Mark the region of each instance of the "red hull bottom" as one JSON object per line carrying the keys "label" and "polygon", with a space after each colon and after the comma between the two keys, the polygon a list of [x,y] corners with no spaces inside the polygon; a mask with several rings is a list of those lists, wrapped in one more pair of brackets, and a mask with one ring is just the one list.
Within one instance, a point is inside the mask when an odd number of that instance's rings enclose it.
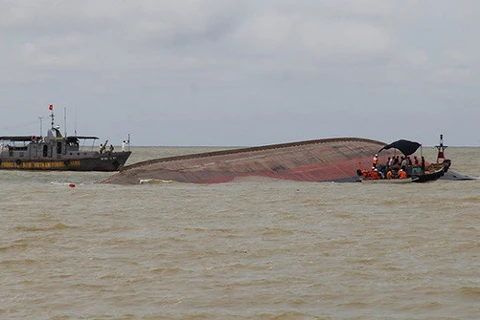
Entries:
{"label": "red hull bottom", "polygon": [[[125,167],[118,173],[101,182],[105,183],[128,184],[139,184],[143,180],[168,180],[193,183],[219,183],[231,181],[238,177],[265,177],[284,180],[353,182],[357,180],[356,171],[360,168],[370,169],[372,163],[372,156],[386,144],[378,141],[358,138],[334,138],[248,148],[151,160]],[[384,164],[392,152],[382,152],[379,162]]]}

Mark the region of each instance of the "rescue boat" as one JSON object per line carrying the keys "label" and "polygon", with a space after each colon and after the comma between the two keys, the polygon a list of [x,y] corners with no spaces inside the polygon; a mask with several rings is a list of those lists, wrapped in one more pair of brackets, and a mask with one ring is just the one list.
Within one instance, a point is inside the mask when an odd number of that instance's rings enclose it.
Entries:
{"label": "rescue boat", "polygon": [[[117,171],[123,167],[131,154],[131,151],[124,150],[117,152],[105,149],[108,139],[98,151],[93,150],[95,142],[99,137],[91,136],[62,136],[59,125],[54,125],[53,105],[48,108],[52,111],[50,117],[52,118],[51,127],[47,132],[45,137],[32,135],[22,136],[0,136],[0,169],[27,170],[50,170],[73,171]],[[91,148],[79,146],[81,141],[93,141]]]}
{"label": "rescue boat", "polygon": [[379,150],[378,154],[385,150],[394,149],[400,151],[403,155],[400,161],[399,156],[389,157],[385,163],[377,166],[374,159],[372,168],[368,171],[364,169],[357,169],[357,174],[360,182],[369,183],[389,183],[428,182],[440,179],[448,170],[451,164],[450,160],[444,158],[444,151],[446,147],[443,144],[443,135],[440,135],[440,145],[435,147],[439,150],[436,163],[427,163],[424,158],[423,153],[420,156],[420,162],[416,155],[412,163],[411,156],[421,147],[421,143],[402,139],[386,145]]}

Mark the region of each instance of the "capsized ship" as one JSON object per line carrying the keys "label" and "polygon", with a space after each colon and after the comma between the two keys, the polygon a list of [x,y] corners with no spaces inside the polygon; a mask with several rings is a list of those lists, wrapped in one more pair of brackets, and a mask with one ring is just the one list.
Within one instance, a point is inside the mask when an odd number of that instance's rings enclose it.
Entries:
{"label": "capsized ship", "polygon": [[53,105],[48,108],[52,111],[51,116],[52,120],[51,127],[47,132],[45,137],[31,135],[27,136],[1,136],[0,169],[33,170],[52,170],[75,171],[117,171],[124,166],[132,151],[124,151],[118,152],[108,151],[104,151],[105,147],[101,151],[85,150],[80,147],[80,140],[91,140],[95,141],[99,137],[89,136],[62,136],[58,126],[54,125]]}
{"label": "capsized ship", "polygon": [[[195,183],[215,183],[228,182],[240,177],[265,177],[277,179],[318,182],[330,181],[335,182],[358,182],[357,168],[371,168],[373,155],[388,144],[379,141],[361,138],[349,137],[339,138],[321,139],[237,149],[235,149],[149,160],[122,167],[119,172],[105,179],[100,183],[127,184],[139,184],[146,182],[173,181]],[[441,179],[452,180],[476,180],[478,179],[455,172],[450,169]],[[382,152],[378,159],[378,163],[386,163],[387,159],[395,155],[394,148]],[[445,148],[441,142],[438,155],[444,158],[443,152]]]}
{"label": "capsized ship", "polygon": [[[363,138],[347,137],[304,141],[238,149],[236,149],[149,160],[126,166],[117,173],[101,182],[105,183],[126,184],[139,184],[143,181],[168,180],[181,182],[202,183],[213,183],[228,182],[241,177],[258,176],[285,180],[316,181],[356,182],[356,171],[359,166],[372,167],[372,156],[386,144],[382,142]],[[394,155],[392,151],[387,150],[380,156],[379,161],[385,162],[389,156]]]}

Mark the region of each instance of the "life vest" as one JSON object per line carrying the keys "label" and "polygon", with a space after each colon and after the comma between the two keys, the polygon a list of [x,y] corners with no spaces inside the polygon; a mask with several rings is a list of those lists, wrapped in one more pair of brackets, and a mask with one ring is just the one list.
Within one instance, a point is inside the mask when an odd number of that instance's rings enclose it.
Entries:
{"label": "life vest", "polygon": [[402,179],[406,179],[407,177],[407,173],[403,170],[401,170],[397,173],[399,174],[399,178]]}
{"label": "life vest", "polygon": [[368,171],[364,170],[362,170],[362,174],[364,178],[368,178],[369,174],[368,175]]}

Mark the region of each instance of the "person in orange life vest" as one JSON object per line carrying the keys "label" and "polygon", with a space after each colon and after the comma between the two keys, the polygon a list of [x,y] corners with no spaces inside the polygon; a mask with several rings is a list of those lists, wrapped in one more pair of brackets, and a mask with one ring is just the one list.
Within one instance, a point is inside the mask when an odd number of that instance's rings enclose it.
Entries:
{"label": "person in orange life vest", "polygon": [[378,180],[380,177],[378,171],[377,172],[376,168],[372,167],[372,171],[371,169],[369,173],[370,174],[370,178],[373,180]]}
{"label": "person in orange life vest", "polygon": [[361,169],[362,175],[364,178],[368,178],[369,176],[369,174],[367,170],[363,169],[362,171]]}
{"label": "person in orange life vest", "polygon": [[394,176],[391,170],[389,170],[386,175],[386,178],[389,179],[393,179],[394,177]]}
{"label": "person in orange life vest", "polygon": [[378,163],[378,154],[374,154],[376,155],[373,157],[373,161],[372,161],[373,163],[373,167],[376,168]]}
{"label": "person in orange life vest", "polygon": [[397,177],[398,175],[398,178],[402,179],[406,179],[407,177],[407,173],[402,169],[401,168],[398,172]]}

